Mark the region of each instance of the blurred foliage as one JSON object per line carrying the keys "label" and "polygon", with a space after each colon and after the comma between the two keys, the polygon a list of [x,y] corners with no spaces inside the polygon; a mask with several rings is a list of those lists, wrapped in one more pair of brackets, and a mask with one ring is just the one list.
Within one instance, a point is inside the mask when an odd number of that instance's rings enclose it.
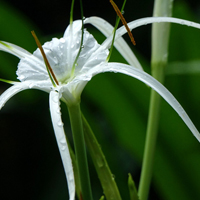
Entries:
{"label": "blurred foliage", "polygon": [[[1,199],[49,199],[68,199],[67,186],[64,173],[52,127],[49,113],[48,94],[39,91],[29,90],[17,95],[9,101],[1,111],[0,116],[0,154],[1,172],[0,176],[1,186]],[[82,109],[103,149],[120,190],[123,199],[129,199],[129,194],[127,182],[129,173],[131,173],[137,187],[139,178],[145,138],[150,88],[134,79],[120,74],[105,73],[94,77],[87,85],[82,96]],[[170,200],[179,199],[183,200],[200,199],[199,183],[200,179],[200,145],[177,115],[167,103],[163,101],[161,111],[159,134],[150,199]],[[10,4],[0,1],[0,39],[16,44],[32,52],[37,47],[29,31],[34,29],[42,42],[50,40],[52,32],[47,35],[41,26],[37,28],[36,16],[41,12],[39,2],[30,1],[30,5],[34,4],[35,14],[32,18],[22,13],[33,12],[32,7],[27,5],[21,12]],[[200,82],[199,75],[194,73],[178,75],[172,73],[166,77],[165,84],[183,106],[199,130],[200,126],[198,120],[200,116],[200,91],[197,86]],[[200,31],[192,28],[179,25],[172,25],[169,49],[169,64],[176,61],[181,71],[181,62],[187,62],[188,66],[195,60],[200,60],[199,53],[200,40],[198,36]],[[150,26],[145,26],[134,31],[136,38],[137,46],[133,47],[146,72],[149,72],[150,44]],[[18,59],[6,53],[0,52],[0,77],[5,79],[16,80],[15,72],[17,68]],[[176,1],[174,7],[173,16],[199,22],[198,15],[193,12],[192,7],[185,1]],[[100,199],[102,192],[98,179],[91,161],[89,159],[93,192],[96,199]],[[134,5],[127,7],[126,13],[136,10],[136,15],[127,21],[134,20],[137,16],[144,17],[152,14],[149,10],[140,11],[144,3],[153,5],[153,1],[141,1],[140,6],[136,9]],[[67,109],[62,105],[63,119],[67,136],[71,138]],[[88,26],[88,28],[100,42],[105,38],[96,30]],[[114,50],[111,61],[124,62],[118,52]],[[0,82],[0,94],[10,86]],[[67,26],[68,12],[62,20],[62,27]],[[44,13],[44,18],[52,18],[53,12],[48,11]],[[110,11],[106,8],[105,19],[109,17]],[[94,2],[90,1],[85,7],[90,7]],[[51,21],[46,21],[45,26],[50,26]],[[58,36],[63,35],[58,26]],[[89,16],[90,11],[86,8],[85,13]],[[114,19],[116,14],[112,13]]]}

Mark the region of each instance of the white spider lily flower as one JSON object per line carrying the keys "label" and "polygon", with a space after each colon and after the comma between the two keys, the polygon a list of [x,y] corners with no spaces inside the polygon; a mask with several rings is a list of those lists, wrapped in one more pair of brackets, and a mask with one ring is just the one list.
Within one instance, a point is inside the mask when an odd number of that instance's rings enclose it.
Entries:
{"label": "white spider lily flower", "polygon": [[[73,65],[80,48],[82,33],[81,28],[83,23],[79,20],[72,23],[66,30],[63,37],[59,39],[53,38],[51,42],[46,42],[43,46],[44,51],[57,80],[59,84],[53,85],[46,68],[42,55],[38,49],[32,54],[18,46],[2,41],[0,43],[0,50],[8,52],[20,58],[17,71],[17,78],[22,82],[12,82],[13,86],[6,90],[0,97],[0,109],[14,95],[26,89],[38,89],[50,93],[50,110],[53,126],[66,175],[69,189],[70,200],[73,200],[75,195],[75,189],[73,169],[63,127],[60,110],[60,99],[66,102],[68,105],[80,102],[80,96],[88,81],[90,81],[92,77],[100,73],[107,72],[119,72],[133,77],[143,82],[148,85],[160,94],[174,109],[184,121],[198,141],[200,141],[200,137],[199,133],[186,113],[179,103],[167,89],[150,75],[144,72],[136,58],[127,46],[121,37],[126,31],[124,26],[117,30],[116,35],[117,40],[116,45],[120,52],[133,66],[120,63],[108,63],[106,60],[109,52],[108,49],[112,40],[112,36],[108,37],[102,45],[99,45],[92,35],[84,29],[83,44],[80,54],[74,69]],[[168,22],[183,23],[200,28],[200,25],[182,20],[164,17],[166,18],[147,18],[134,21],[128,24],[131,29],[148,23],[159,22]],[[107,36],[112,34],[113,27],[103,20],[95,17],[92,17],[85,20],[85,23],[90,23],[95,26]]]}

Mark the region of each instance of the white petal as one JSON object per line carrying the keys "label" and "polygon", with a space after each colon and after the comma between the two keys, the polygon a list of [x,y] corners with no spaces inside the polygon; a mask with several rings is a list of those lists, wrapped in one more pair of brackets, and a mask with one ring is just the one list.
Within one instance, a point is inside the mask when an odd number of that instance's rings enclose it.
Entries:
{"label": "white petal", "polygon": [[20,81],[31,80],[45,80],[49,79],[49,77],[45,67],[43,59],[39,59],[24,49],[16,45],[6,42],[0,41],[0,50],[5,51],[14,55],[20,58],[21,59],[18,65],[18,69],[17,72],[18,78]]}
{"label": "white petal", "polygon": [[83,47],[79,57],[75,71],[75,75],[82,74],[86,72],[91,68],[95,66],[100,64],[100,63],[105,61],[109,53],[109,52],[107,49],[102,51],[98,51],[98,53],[96,53],[96,51],[100,46],[95,39],[89,32],[85,31],[84,30]]}
{"label": "white petal", "polygon": [[60,107],[59,97],[59,93],[54,91],[51,91],[50,94],[50,109],[51,117],[53,125],[56,138],[62,161],[65,172],[67,178],[70,200],[74,200],[75,196],[75,186],[74,175],[73,170],[72,163],[68,147],[65,134],[64,132],[63,125],[61,118]]}
{"label": "white petal", "polygon": [[8,100],[16,94],[20,92],[29,88],[29,84],[28,84],[25,82],[21,83],[20,81],[20,83],[16,83],[5,91],[5,92],[1,94],[0,99],[0,111],[1,109]]}
{"label": "white petal", "polygon": [[73,104],[80,101],[80,97],[83,90],[88,81],[90,81],[92,77],[91,75],[83,74],[80,75],[75,77],[73,80],[62,86],[60,90],[62,93],[64,100],[67,104],[68,105]]}
{"label": "white petal", "polygon": [[[52,69],[56,77],[59,82],[63,82],[64,81],[70,77],[70,72],[71,68],[68,62],[67,56],[67,52],[69,47],[69,40],[67,40],[63,38],[57,39],[58,38],[54,38],[49,42],[47,42],[42,46],[49,62]],[[38,49],[32,54],[36,57],[43,62],[43,67],[45,70],[46,72],[46,67],[44,64],[43,58],[41,53],[39,49]],[[46,74],[48,77],[47,71]]]}
{"label": "white petal", "polygon": [[[169,17],[148,17],[146,18],[140,19],[132,21],[133,22],[128,23],[128,25],[131,30],[140,26],[149,24],[154,23],[166,22],[175,23],[183,25],[185,25],[200,29],[200,24],[196,23],[186,20],[180,19]],[[126,33],[127,32],[124,26],[123,26],[117,30],[116,35],[116,39],[120,37]],[[112,36],[111,36],[103,43],[102,48],[107,48],[110,44],[112,40]]]}
{"label": "white petal", "polygon": [[[75,20],[77,21],[73,21],[73,34],[77,34],[77,32],[79,32],[81,30],[82,26],[82,21],[80,20]],[[69,37],[70,33],[70,24],[65,31],[63,37],[65,38]]]}
{"label": "white petal", "polygon": [[39,58],[34,55],[30,54],[32,55],[25,56],[27,57],[21,59],[18,65],[18,69],[17,69],[16,73],[18,77],[17,78],[21,81],[45,81],[49,80],[50,83],[50,80],[43,60]]}
{"label": "white petal", "polygon": [[31,53],[30,53],[24,49],[18,46],[7,42],[1,41],[0,42],[0,50],[10,53],[20,58],[23,58],[27,56],[27,55],[31,55]]}
{"label": "white petal", "polygon": [[[143,69],[138,60],[131,49],[130,48],[127,44],[124,39],[120,37],[115,41],[114,45],[120,53],[126,60],[129,64],[138,68],[139,69],[143,70]],[[92,24],[94,26],[98,29],[107,37],[111,36],[113,33],[113,31],[114,27],[109,23],[103,19],[99,17],[88,17],[90,18],[86,18],[84,22],[87,24],[88,23]]]}
{"label": "white petal", "polygon": [[8,100],[16,94],[24,90],[29,89],[36,89],[44,91],[49,93],[51,91],[51,87],[52,87],[49,83],[49,82],[42,81],[40,82],[34,82],[26,81],[24,82],[15,82],[14,85],[9,88],[4,92],[0,95],[0,111],[5,104]]}
{"label": "white petal", "polygon": [[[64,37],[60,39],[54,38],[50,42],[46,42],[43,46],[44,51],[51,66],[54,72],[56,77],[60,83],[64,83],[68,82],[72,74],[71,69],[72,71],[73,64],[80,48],[81,42],[82,33],[78,25],[81,25],[78,20],[73,23],[74,30],[73,28],[73,40],[74,41],[70,40],[70,35],[66,35],[70,33],[68,28]],[[75,67],[74,77],[87,71],[92,67],[97,65],[106,60],[108,54],[108,50],[99,51],[96,55],[96,51],[100,46],[91,34],[85,30],[84,31],[83,46],[80,55],[78,59],[76,69]],[[43,58],[38,48],[32,56],[24,58],[20,61],[17,73],[21,81],[28,80],[32,80],[30,81],[37,80],[37,81],[44,80],[49,80],[44,63]]]}
{"label": "white petal", "polygon": [[[54,38],[49,42],[47,42],[42,46],[49,62],[55,74],[57,79],[61,82],[65,80],[70,77],[70,72],[71,68],[68,64],[67,55],[67,50],[69,45],[68,43],[69,41],[62,38],[60,39]],[[17,76],[18,74],[18,79],[21,81],[34,81],[49,80],[50,83],[50,81],[49,76],[47,71],[46,68],[43,57],[39,49],[37,48],[35,52],[29,56],[25,56],[27,57],[21,59],[18,65]]]}
{"label": "white petal", "polygon": [[[46,54],[52,68],[57,78],[60,82],[64,82],[68,79],[70,78],[73,64],[80,48],[81,40],[81,31],[79,31],[75,34],[73,34],[73,38],[74,42],[70,41],[69,37],[62,38],[59,40],[55,38],[50,42],[45,43],[43,46],[45,53]],[[100,46],[91,34],[85,30],[84,33],[83,46],[80,55],[78,59],[76,68],[75,69],[75,75],[82,73],[84,73],[84,71],[88,71],[88,68],[90,68],[106,60],[108,52],[104,50],[104,51],[99,52],[99,54],[95,56],[93,56],[93,54]],[[71,58],[70,56],[71,64],[70,66],[70,64],[67,56],[70,51]],[[37,57],[41,56],[37,53]]]}
{"label": "white petal", "polygon": [[[101,63],[101,62],[106,60],[108,54],[108,50],[99,51],[97,55],[96,51],[100,46],[95,39],[85,28],[83,38],[83,43],[81,52],[77,62],[77,65],[75,69],[75,76],[79,74],[81,74],[87,71],[92,67]],[[70,39],[70,35],[69,28],[67,30],[64,36],[65,39],[68,43],[67,56],[71,51],[70,56],[71,54],[71,68],[79,50],[81,41],[82,33],[81,27],[82,25],[81,20],[79,20],[73,22],[73,31],[72,29],[73,35],[73,39],[74,40]],[[70,44],[71,41],[71,46]]]}
{"label": "white petal", "polygon": [[[82,24],[81,20],[76,20],[78,21],[73,21],[73,23],[68,26],[65,32],[63,38],[64,36],[64,39],[68,41],[68,50],[66,55],[67,57],[67,61],[70,67],[71,66],[72,68],[73,63],[75,59],[76,58],[72,59],[73,57],[73,53],[75,53],[73,49],[75,47],[73,46],[77,46],[76,45],[77,40],[80,48],[80,39],[78,40],[75,38],[78,36],[75,36],[79,33],[80,36]],[[78,52],[77,50],[75,57],[76,57],[76,56]]]}
{"label": "white petal", "polygon": [[200,135],[198,131],[186,113],[182,107],[172,94],[159,82],[151,76],[148,74],[134,67],[125,64],[117,63],[107,63],[103,65],[95,69],[95,68],[89,71],[91,72],[88,72],[88,76],[91,75],[93,76],[100,73],[107,72],[117,72],[131,76],[143,82],[148,85],[164,98],[178,114],[182,119],[188,127],[199,142],[200,142]]}

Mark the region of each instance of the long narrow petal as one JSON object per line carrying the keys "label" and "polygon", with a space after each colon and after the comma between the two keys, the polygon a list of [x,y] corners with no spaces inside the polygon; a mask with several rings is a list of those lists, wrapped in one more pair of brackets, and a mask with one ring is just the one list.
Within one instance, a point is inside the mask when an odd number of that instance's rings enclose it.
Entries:
{"label": "long narrow petal", "polygon": [[46,92],[50,92],[52,87],[49,83],[48,81],[33,82],[29,81],[24,81],[26,82],[15,82],[11,84],[15,84],[9,88],[4,92],[0,95],[0,110],[1,110],[5,103],[12,97],[16,94],[24,90],[29,89],[36,89],[41,90]]}
{"label": "long narrow petal", "polygon": [[66,51],[67,55],[67,61],[69,66],[72,66],[74,61],[73,59],[72,61],[73,48],[77,45],[75,45],[77,41],[76,42],[74,36],[77,36],[79,31],[81,30],[82,24],[81,20],[76,20],[78,21],[75,21],[67,27],[66,31],[65,32],[63,37],[68,41],[68,50]]}
{"label": "long narrow petal", "polygon": [[74,200],[75,196],[75,185],[74,176],[71,158],[70,155],[66,139],[61,118],[60,108],[59,93],[55,91],[51,91],[50,94],[50,110],[52,122],[54,129],[55,134],[58,146],[63,164],[68,184],[68,185],[70,200]]}
{"label": "long narrow petal", "polygon": [[88,76],[93,76],[100,73],[107,72],[117,72],[131,76],[143,82],[148,85],[163,97],[179,115],[188,127],[199,142],[200,142],[200,134],[180,104],[170,92],[159,82],[151,76],[148,74],[132,66],[126,65],[127,64],[115,63],[107,63],[95,69],[90,70],[90,72],[88,72]]}
{"label": "long narrow petal", "polygon": [[[198,23],[193,22],[186,20],[176,18],[168,17],[146,17],[148,18],[144,18],[132,21],[133,22],[128,23],[128,27],[129,26],[131,30],[140,26],[149,24],[153,23],[157,23],[166,22],[175,23],[192,27],[199,29],[200,29],[200,24]],[[126,30],[124,26],[123,26],[117,30],[116,35],[116,40],[120,37],[126,33]],[[106,39],[102,45],[102,48],[106,48],[110,45],[112,40],[112,36],[111,36],[107,39]]]}
{"label": "long narrow petal", "polygon": [[20,58],[20,59],[25,57],[29,55],[31,55],[31,53],[30,53],[24,49],[18,46],[7,42],[1,41],[0,42],[0,50],[10,53]]}
{"label": "long narrow petal", "polygon": [[[114,45],[117,49],[130,65],[137,67],[139,69],[143,70],[143,69],[138,60],[131,49],[130,48],[127,44],[125,40],[124,39],[120,37],[115,41]],[[88,23],[94,26],[98,29],[107,37],[111,36],[113,32],[114,27],[109,23],[105,20],[99,17],[88,17],[90,18],[86,18],[84,22],[86,24]]]}
{"label": "long narrow petal", "polygon": [[25,82],[18,82],[20,83],[16,83],[5,91],[0,97],[0,111],[1,109],[8,100],[16,94],[20,92],[29,88],[29,84]]}

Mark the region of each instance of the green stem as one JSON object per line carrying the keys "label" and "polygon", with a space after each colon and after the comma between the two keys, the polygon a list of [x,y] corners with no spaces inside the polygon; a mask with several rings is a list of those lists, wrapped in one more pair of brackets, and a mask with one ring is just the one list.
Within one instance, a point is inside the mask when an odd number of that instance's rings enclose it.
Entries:
{"label": "green stem", "polygon": [[72,163],[74,174],[75,181],[75,185],[76,193],[79,200],[81,198],[80,194],[81,196],[81,188],[79,175],[78,170],[76,157],[73,150],[72,149],[72,148],[67,137],[66,138],[70,154],[70,155],[72,161]]}
{"label": "green stem", "polygon": [[83,124],[85,141],[87,145],[88,150],[91,156],[96,170],[99,178],[105,195],[107,200],[121,200],[121,197],[117,186],[113,176],[108,165],[105,157],[101,149],[100,145],[99,145],[95,136],[93,132],[88,123],[83,115],[82,116]]}
{"label": "green stem", "polygon": [[[156,145],[157,135],[159,122],[160,112],[160,104],[161,98],[153,89],[151,92],[149,112],[148,120],[146,137],[144,153],[141,176],[139,186],[139,190],[138,195],[139,193],[140,200],[147,200],[148,198],[149,191],[153,170],[154,157]],[[168,53],[168,49],[169,33],[170,27],[169,23],[157,23],[153,24],[152,35],[152,55],[151,62],[152,76],[156,79],[162,83],[164,82],[164,75],[165,68],[167,64]],[[154,9],[154,16],[171,16],[172,2],[171,0],[155,0]]]}
{"label": "green stem", "polygon": [[[154,158],[154,156],[156,144],[159,120],[160,102],[161,99],[159,95],[153,90],[151,90],[149,113],[148,120],[146,137],[144,155],[143,159],[141,176],[140,180],[139,189],[138,193],[140,200],[146,200],[148,197],[149,189],[151,181],[153,168]],[[161,75],[163,71],[161,67],[165,67],[164,66],[157,65],[157,70],[161,69],[160,72],[160,76],[159,73],[158,73],[157,77],[161,78],[161,76],[165,77]],[[155,72],[157,71],[156,69]],[[155,78],[155,73],[154,76]]]}
{"label": "green stem", "polygon": [[71,126],[73,135],[75,150],[77,162],[78,169],[78,173],[80,178],[81,191],[83,193],[79,195],[81,195],[83,200],[92,200],[91,184],[90,183],[89,173],[87,159],[85,144],[83,132],[82,118],[81,117],[80,103],[76,103],[78,104],[73,104],[69,106],[68,107],[69,114],[70,118]]}

